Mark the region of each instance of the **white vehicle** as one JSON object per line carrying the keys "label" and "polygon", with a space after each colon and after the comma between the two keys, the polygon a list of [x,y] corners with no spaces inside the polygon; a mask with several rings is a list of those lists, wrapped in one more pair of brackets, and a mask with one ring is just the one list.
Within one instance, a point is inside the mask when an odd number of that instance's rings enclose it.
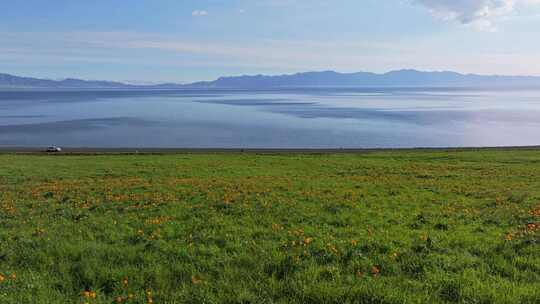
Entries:
{"label": "white vehicle", "polygon": [[47,147],[46,152],[60,152],[63,150],[59,147],[55,146],[49,146],[51,147]]}

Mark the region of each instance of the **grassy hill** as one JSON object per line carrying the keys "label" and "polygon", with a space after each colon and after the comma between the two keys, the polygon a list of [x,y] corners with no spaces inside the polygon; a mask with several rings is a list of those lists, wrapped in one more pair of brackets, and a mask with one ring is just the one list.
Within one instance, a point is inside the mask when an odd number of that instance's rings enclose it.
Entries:
{"label": "grassy hill", "polygon": [[0,154],[0,302],[5,303],[540,303],[540,150],[520,151],[486,151],[432,152],[403,151],[354,154],[258,154],[251,153],[145,155],[47,156]]}

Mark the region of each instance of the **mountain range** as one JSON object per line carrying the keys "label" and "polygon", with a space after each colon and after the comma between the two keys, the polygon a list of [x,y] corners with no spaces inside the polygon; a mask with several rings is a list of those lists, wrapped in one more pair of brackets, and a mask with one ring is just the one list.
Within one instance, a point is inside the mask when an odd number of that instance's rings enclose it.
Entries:
{"label": "mountain range", "polygon": [[187,84],[168,83],[155,85],[134,85],[120,82],[106,81],[93,81],[69,78],[62,80],[53,80],[15,76],[8,74],[0,74],[0,88],[274,88],[297,87],[494,87],[540,87],[540,77],[530,76],[511,76],[462,74],[454,72],[428,72],[413,70],[398,70],[380,74],[367,72],[347,73],[340,73],[332,71],[309,72],[286,75],[268,76],[264,75],[225,77],[212,81],[204,81]]}
{"label": "mountain range", "polygon": [[125,84],[120,82],[104,81],[92,81],[70,78],[62,80],[51,80],[27,77],[23,77],[0,73],[0,88],[118,88],[128,86]]}

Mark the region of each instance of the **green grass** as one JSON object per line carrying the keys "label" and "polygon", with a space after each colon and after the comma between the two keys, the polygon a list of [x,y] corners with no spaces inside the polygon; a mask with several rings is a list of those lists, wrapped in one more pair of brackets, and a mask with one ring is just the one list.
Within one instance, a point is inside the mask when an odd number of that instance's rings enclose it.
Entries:
{"label": "green grass", "polygon": [[285,154],[281,155],[233,154],[117,155],[73,156],[0,155],[0,303],[148,303],[158,303],[540,303],[540,150],[483,150],[479,151],[404,151],[355,154]]}

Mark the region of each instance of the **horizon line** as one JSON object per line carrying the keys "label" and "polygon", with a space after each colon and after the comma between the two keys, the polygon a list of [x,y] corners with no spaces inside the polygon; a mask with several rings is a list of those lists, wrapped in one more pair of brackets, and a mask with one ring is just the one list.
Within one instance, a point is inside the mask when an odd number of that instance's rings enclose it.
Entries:
{"label": "horizon line", "polygon": [[[120,83],[125,85],[142,86],[146,86],[170,84],[179,85],[188,85],[192,84],[217,81],[217,80],[225,78],[248,77],[255,77],[259,76],[266,77],[275,77],[290,76],[313,73],[333,73],[345,75],[359,74],[361,73],[379,75],[385,75],[396,72],[404,72],[408,71],[412,72],[429,73],[452,73],[464,76],[498,77],[509,77],[532,78],[540,78],[540,75],[522,74],[486,74],[470,72],[469,73],[450,70],[426,70],[411,68],[402,68],[398,69],[393,69],[383,72],[362,71],[350,72],[344,72],[330,69],[326,70],[314,70],[300,71],[288,73],[275,73],[263,74],[259,73],[251,74],[236,74],[217,76],[219,77],[206,80],[197,80],[189,82],[165,81],[135,80],[122,80],[100,79],[92,79],[75,76],[71,76],[59,78],[54,78],[22,75],[17,73],[4,72],[0,71],[0,75],[5,75],[22,78],[30,78],[34,79],[59,82],[69,80],[90,81],[113,82]],[[133,84],[139,82],[143,84]]]}

